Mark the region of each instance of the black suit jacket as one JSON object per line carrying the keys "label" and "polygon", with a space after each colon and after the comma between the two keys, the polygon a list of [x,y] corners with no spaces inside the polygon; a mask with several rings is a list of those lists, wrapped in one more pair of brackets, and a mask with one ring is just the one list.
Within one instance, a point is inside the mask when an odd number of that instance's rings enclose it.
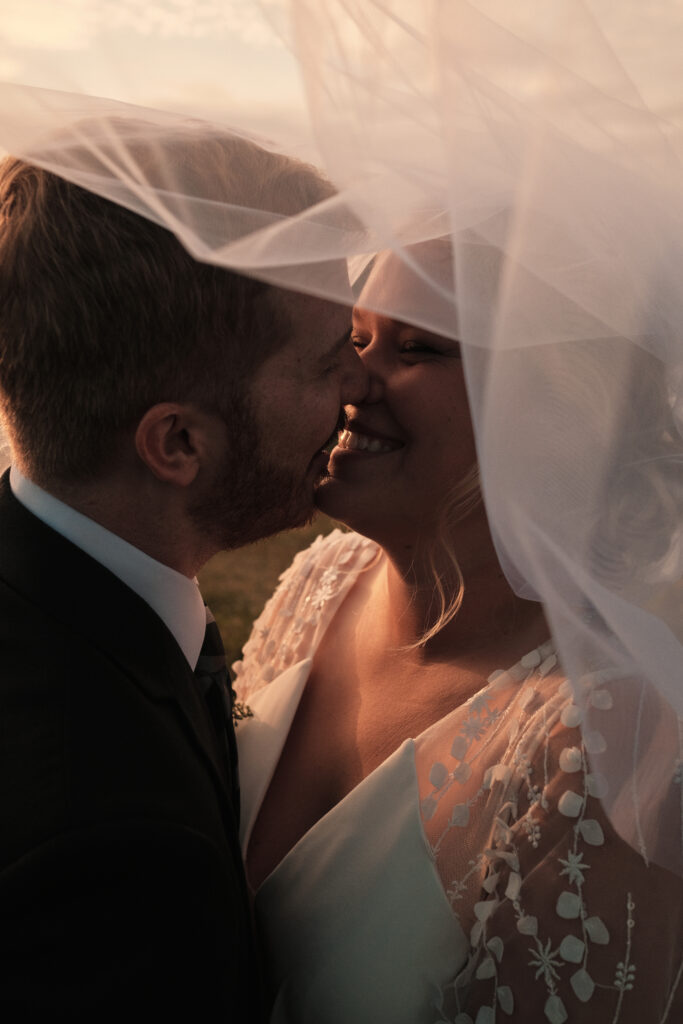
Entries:
{"label": "black suit jacket", "polygon": [[58,1020],[127,1020],[138,1007],[159,1019],[188,1014],[188,1021],[254,1022],[261,1019],[261,994],[229,777],[213,728],[187,662],[170,632],[150,607],[104,567],[35,518],[11,494],[7,473],[0,482],[0,1020],[31,1019],[41,1010]]}

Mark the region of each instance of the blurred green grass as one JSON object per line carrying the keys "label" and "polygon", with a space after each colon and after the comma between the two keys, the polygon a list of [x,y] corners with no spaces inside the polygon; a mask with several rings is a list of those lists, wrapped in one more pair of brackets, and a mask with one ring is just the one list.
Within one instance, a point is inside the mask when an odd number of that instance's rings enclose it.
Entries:
{"label": "blurred green grass", "polygon": [[209,561],[198,576],[202,595],[209,606],[219,626],[225,647],[228,664],[240,658],[242,647],[248,638],[252,624],[275,589],[279,575],[287,568],[298,551],[308,546],[320,534],[326,535],[339,524],[318,513],[311,524],[302,528],[285,532],[234,551],[222,552]]}

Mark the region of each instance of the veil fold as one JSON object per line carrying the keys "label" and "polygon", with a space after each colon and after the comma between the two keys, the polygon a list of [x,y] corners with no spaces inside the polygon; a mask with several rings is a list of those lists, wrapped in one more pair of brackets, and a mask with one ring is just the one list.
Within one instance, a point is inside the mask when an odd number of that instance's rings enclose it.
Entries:
{"label": "veil fold", "polygon": [[[683,658],[683,190],[680,186],[683,118],[683,7],[674,0],[649,5],[601,0],[424,0],[261,0],[262,12],[297,58],[308,107],[295,113],[307,136],[258,143],[277,152],[306,153],[331,178],[336,194],[298,215],[260,209],[253,192],[205,180],[182,150],[231,136],[229,106],[215,122],[67,91],[56,70],[53,89],[0,83],[0,146],[169,228],[196,257],[289,288],[352,304],[354,299],[381,312],[462,341],[486,505],[503,568],[518,594],[543,600],[566,674],[571,681],[587,754],[607,781],[603,802],[617,831],[647,859],[683,875],[682,770]],[[363,270],[382,249],[402,260],[408,285],[398,296],[365,287]],[[593,719],[609,699],[614,707],[613,728],[599,733]],[[337,273],[341,259],[349,266],[349,286]]]}

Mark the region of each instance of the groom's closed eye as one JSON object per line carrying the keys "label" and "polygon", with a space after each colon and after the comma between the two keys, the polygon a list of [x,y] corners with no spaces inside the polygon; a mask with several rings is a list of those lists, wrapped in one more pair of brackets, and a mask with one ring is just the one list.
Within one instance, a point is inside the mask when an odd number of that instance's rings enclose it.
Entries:
{"label": "groom's closed eye", "polygon": [[319,364],[322,370],[328,370],[333,365],[335,365],[345,347],[351,339],[351,327],[323,354],[319,360]]}
{"label": "groom's closed eye", "polygon": [[320,358],[319,365],[322,373],[328,373],[335,369],[338,365],[339,359],[345,346],[349,344],[352,331],[351,326]]}

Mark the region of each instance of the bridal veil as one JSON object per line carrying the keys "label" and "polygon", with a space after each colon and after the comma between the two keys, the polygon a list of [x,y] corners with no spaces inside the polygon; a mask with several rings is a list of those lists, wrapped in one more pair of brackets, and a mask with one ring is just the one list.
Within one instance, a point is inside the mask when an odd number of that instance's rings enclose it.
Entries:
{"label": "bridal veil", "polygon": [[[289,288],[367,307],[462,340],[485,499],[503,568],[519,595],[543,600],[573,696],[572,725],[581,724],[585,754],[614,827],[646,859],[683,875],[683,186],[683,6],[675,0],[646,5],[634,0],[368,0],[265,0],[253,6],[297,59],[306,100],[288,140],[287,121],[264,147],[309,159],[323,169],[337,190],[328,199],[296,215],[261,210],[247,189],[226,192],[181,155],[185,147],[230,138],[231,103],[214,122],[85,95],[75,90],[67,67],[53,63],[53,88],[0,83],[0,149],[34,162],[169,228],[196,257]],[[402,260],[407,287],[389,294],[365,285],[368,263],[386,249]],[[349,267],[349,283],[338,272],[341,260]]]}

